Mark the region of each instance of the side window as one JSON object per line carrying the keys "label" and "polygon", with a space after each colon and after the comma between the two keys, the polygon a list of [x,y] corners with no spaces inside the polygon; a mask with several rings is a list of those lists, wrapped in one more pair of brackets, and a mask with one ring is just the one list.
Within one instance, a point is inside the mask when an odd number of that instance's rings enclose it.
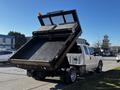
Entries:
{"label": "side window", "polygon": [[84,48],[86,55],[89,55],[88,50],[86,46],[84,46]]}
{"label": "side window", "polygon": [[82,53],[81,47],[79,45],[78,49],[78,53]]}
{"label": "side window", "polygon": [[89,49],[90,55],[94,55],[94,48],[90,48],[89,46]]}

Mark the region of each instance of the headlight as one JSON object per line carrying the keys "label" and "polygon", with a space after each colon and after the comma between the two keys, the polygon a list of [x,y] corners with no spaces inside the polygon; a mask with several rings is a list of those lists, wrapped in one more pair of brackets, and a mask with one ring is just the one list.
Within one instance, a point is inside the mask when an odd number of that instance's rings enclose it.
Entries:
{"label": "headlight", "polygon": [[117,60],[120,58],[116,57]]}

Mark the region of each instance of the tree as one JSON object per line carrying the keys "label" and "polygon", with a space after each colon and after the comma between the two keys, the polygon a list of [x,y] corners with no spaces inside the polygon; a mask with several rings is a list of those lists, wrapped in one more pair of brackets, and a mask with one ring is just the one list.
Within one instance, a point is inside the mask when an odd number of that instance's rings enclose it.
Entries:
{"label": "tree", "polygon": [[95,50],[95,51],[97,54],[101,54],[101,45],[102,45],[100,41],[98,41],[94,44]]}
{"label": "tree", "polygon": [[102,45],[100,41],[97,41],[94,45],[95,48],[101,48]]}
{"label": "tree", "polygon": [[102,48],[105,52],[106,51],[110,49],[109,36],[107,35],[105,35],[102,43]]}
{"label": "tree", "polygon": [[15,49],[19,49],[22,45],[26,43],[27,39],[26,39],[25,35],[18,32],[10,31],[8,34],[8,35],[16,37],[15,38]]}

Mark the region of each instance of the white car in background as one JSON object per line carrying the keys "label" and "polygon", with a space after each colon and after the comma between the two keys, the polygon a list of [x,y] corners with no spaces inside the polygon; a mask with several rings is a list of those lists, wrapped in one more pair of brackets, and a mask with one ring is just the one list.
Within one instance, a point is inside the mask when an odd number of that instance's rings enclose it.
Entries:
{"label": "white car in background", "polygon": [[3,62],[8,62],[9,58],[15,53],[15,51],[5,50],[1,50],[0,53],[0,63]]}
{"label": "white car in background", "polygon": [[120,54],[118,54],[116,58],[118,63],[119,61],[120,63]]}

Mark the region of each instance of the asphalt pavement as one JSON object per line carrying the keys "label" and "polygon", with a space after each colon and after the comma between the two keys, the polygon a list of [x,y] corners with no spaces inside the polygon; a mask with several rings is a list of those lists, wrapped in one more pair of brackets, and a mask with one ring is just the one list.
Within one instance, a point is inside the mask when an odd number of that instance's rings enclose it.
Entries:
{"label": "asphalt pavement", "polygon": [[[59,79],[60,78],[54,77],[56,78],[47,78],[47,80],[45,81],[39,81],[32,79],[34,78],[28,77],[26,76],[26,72],[25,70],[10,66],[11,65],[0,65],[0,90],[59,90],[64,87],[64,84],[61,83]],[[115,61],[104,61],[103,64],[104,64],[103,69],[104,72],[112,69],[116,67],[120,66],[120,63],[118,63]]]}

